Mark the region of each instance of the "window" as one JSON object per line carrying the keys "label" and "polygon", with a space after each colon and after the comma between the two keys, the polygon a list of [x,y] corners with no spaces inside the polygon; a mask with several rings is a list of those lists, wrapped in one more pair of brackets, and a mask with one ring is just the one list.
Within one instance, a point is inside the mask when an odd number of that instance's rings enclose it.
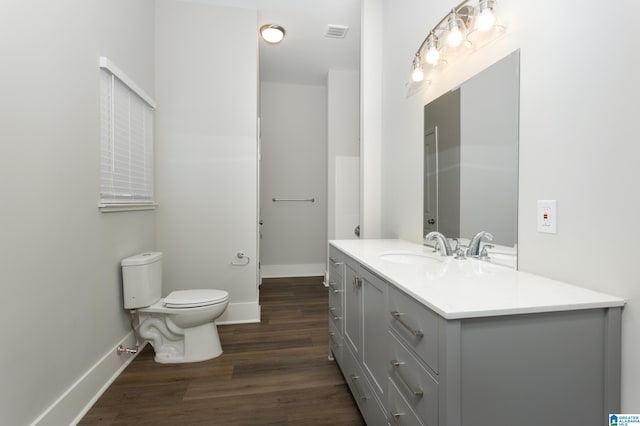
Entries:
{"label": "window", "polygon": [[101,122],[100,207],[103,211],[147,209],[156,207],[153,197],[153,126],[155,102],[112,63],[106,58],[100,58]]}

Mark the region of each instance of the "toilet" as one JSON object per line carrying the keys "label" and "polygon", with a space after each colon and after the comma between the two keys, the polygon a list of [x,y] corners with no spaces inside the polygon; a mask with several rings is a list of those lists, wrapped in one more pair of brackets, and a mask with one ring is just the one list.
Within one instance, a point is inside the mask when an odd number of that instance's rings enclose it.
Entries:
{"label": "toilet", "polygon": [[207,289],[174,291],[162,299],[162,252],[146,252],[122,260],[124,308],[136,313],[138,324],[138,333],[141,338],[150,342],[155,351],[155,361],[161,363],[184,363],[201,361],[217,357],[222,354],[222,350],[215,321],[225,310],[228,304],[229,294],[224,290]]}

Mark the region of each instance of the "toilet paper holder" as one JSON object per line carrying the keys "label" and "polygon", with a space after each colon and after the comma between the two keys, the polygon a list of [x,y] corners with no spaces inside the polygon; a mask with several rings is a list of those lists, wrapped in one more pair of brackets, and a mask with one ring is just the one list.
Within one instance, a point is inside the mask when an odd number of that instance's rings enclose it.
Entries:
{"label": "toilet paper holder", "polygon": [[231,264],[233,266],[245,266],[249,264],[251,260],[249,256],[247,256],[243,251],[239,251],[236,253],[236,257],[241,260],[245,260],[246,261],[238,262],[232,261]]}

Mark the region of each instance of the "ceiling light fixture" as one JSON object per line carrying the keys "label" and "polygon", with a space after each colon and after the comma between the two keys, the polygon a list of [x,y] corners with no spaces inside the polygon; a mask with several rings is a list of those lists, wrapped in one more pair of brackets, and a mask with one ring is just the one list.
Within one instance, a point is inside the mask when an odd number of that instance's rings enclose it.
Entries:
{"label": "ceiling light fixture", "polygon": [[[460,54],[465,50],[459,47],[464,43],[467,48],[479,46],[503,31],[505,27],[499,23],[495,12],[496,6],[496,0],[479,0],[475,7],[470,4],[473,0],[464,0],[450,11],[429,33],[420,45],[415,55],[411,70],[410,82],[418,83],[424,80],[427,72],[445,63],[450,58]],[[431,68],[424,69],[425,64]]]}
{"label": "ceiling light fixture", "polygon": [[271,24],[267,24],[260,27],[260,35],[264,41],[270,44],[277,44],[281,42],[285,35],[285,29],[279,25]]}

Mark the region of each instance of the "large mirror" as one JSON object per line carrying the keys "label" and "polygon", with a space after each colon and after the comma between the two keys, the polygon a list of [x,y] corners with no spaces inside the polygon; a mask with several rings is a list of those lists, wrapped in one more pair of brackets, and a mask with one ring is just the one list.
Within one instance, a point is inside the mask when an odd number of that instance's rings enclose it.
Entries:
{"label": "large mirror", "polygon": [[517,245],[519,94],[519,51],[516,51],[473,77],[457,88],[432,101],[424,107],[424,184],[423,235],[431,231],[438,231],[450,238],[471,239],[478,231],[487,231],[494,235],[492,245],[515,249]]}

